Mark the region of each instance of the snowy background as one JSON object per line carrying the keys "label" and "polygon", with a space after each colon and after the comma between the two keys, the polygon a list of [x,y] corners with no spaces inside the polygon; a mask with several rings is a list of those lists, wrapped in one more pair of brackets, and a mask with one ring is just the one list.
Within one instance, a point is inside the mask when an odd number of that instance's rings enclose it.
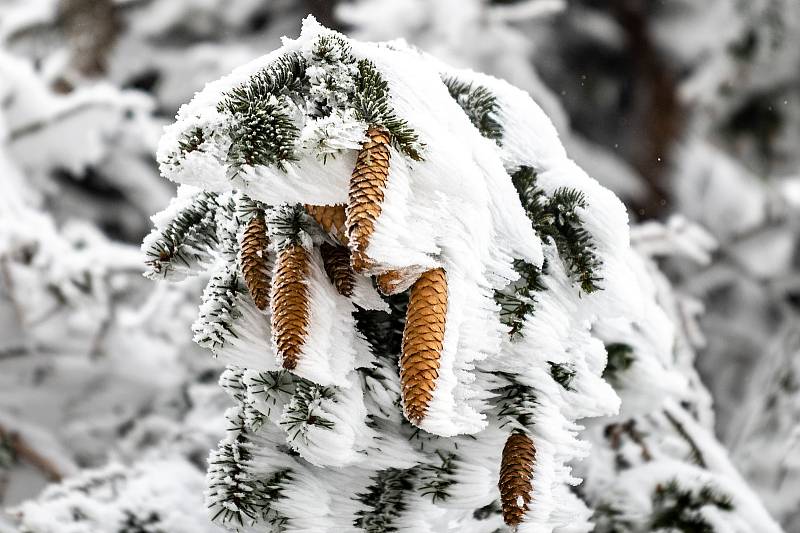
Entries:
{"label": "snowy background", "polygon": [[[800,95],[800,4],[795,0],[516,0],[0,0],[0,461],[1,532],[17,531],[17,518],[27,508],[26,532],[62,532],[58,517],[82,512],[131,524],[123,532],[147,531],[135,507],[153,493],[183,521],[166,532],[217,530],[206,520],[203,497],[206,456],[223,435],[229,398],[216,383],[224,365],[192,342],[192,327],[204,278],[171,285],[144,280],[140,243],[152,226],[149,216],[163,209],[175,193],[175,185],[159,176],[155,153],[164,126],[173,123],[177,109],[207,83],[280,46],[281,35],[297,36],[306,13],[358,40],[374,41],[401,38],[453,66],[492,74],[525,90],[550,116],[570,157],[624,201],[631,219],[633,247],[656,263],[670,283],[673,317],[684,338],[675,353],[678,366],[696,369],[709,394],[701,399],[705,420],[743,478],[788,533],[800,532]],[[125,499],[131,510],[98,502]],[[150,480],[155,473],[162,481],[155,490]],[[110,492],[98,497],[95,484]]]}

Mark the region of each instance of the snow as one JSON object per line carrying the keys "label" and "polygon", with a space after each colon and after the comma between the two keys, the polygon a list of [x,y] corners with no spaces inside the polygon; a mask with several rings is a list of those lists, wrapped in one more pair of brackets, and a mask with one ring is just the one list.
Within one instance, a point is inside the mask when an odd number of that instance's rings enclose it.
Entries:
{"label": "snow", "polygon": [[[794,314],[797,199],[795,109],[797,7],[760,1],[734,8],[731,0],[716,0],[701,8],[685,1],[644,15],[656,47],[681,74],[680,97],[687,121],[664,182],[682,215],[629,228],[625,207],[609,190],[640,201],[650,187],[618,152],[571,131],[574,108],[565,109],[536,72],[531,59],[569,71],[552,52],[583,31],[614,54],[626,51],[625,32],[603,6],[567,6],[561,0],[524,0],[513,4],[447,0],[430,4],[416,0],[349,2],[337,6],[334,19],[351,25],[351,35],[377,40],[403,34],[431,57],[400,40],[389,43],[352,42],[356,58],[369,58],[389,83],[392,109],[421,137],[420,162],[392,147],[386,198],[367,252],[379,272],[403,272],[403,291],[426,269],[442,267],[448,278],[447,327],[435,395],[420,430],[403,421],[395,354],[373,353],[353,318],[358,309],[390,309],[367,275],[358,275],[353,297],[340,296],[326,277],[317,247],[332,238],[312,230],[302,240],[310,256],[310,329],[294,374],[283,371],[272,339],[270,310],[258,311],[241,283],[231,290],[231,313],[206,296],[193,332],[216,356],[211,360],[188,342],[201,288],[209,280],[232,280],[240,268],[236,254],[244,218],[219,210],[215,219],[221,246],[172,276],[180,284],[145,284],[140,250],[105,238],[90,222],[130,241],[141,238],[143,216],[166,205],[174,184],[158,178],[151,156],[165,118],[201,84],[251,60],[196,95],[165,131],[157,151],[162,174],[179,185],[178,196],[152,222],[158,230],[199,191],[218,193],[220,203],[242,204],[242,193],[268,205],[346,204],[350,175],[368,126],[349,105],[355,66],[317,59],[311,49],[325,29],[308,19],[301,35],[265,57],[251,59],[293,30],[299,9],[284,2],[197,0],[116,2],[125,20],[107,72],[94,80],[70,78],[70,43],[30,50],[26,40],[58,40],[56,0],[10,1],[0,11],[0,102],[0,174],[6,186],[0,200],[2,381],[0,428],[10,427],[72,478],[24,505],[22,525],[37,533],[116,531],[129,512],[139,518],[159,512],[159,531],[215,531],[199,498],[205,483],[197,468],[214,440],[241,438],[252,457],[239,478],[223,473],[225,483],[265,477],[284,467],[292,470],[271,510],[287,531],[359,531],[354,522],[375,505],[361,500],[379,469],[409,469],[410,485],[391,524],[399,531],[494,531],[504,528],[499,514],[481,509],[496,503],[500,452],[510,431],[526,431],[536,443],[531,507],[518,531],[591,532],[605,503],[620,508],[637,531],[648,531],[654,487],[675,478],[685,487],[714,486],[734,500],[733,512],[707,505],[696,512],[718,532],[781,531],[766,509],[790,524],[797,502],[796,401],[787,372],[796,351],[790,327]],[[281,98],[299,131],[294,160],[277,166],[232,168],[228,162],[230,117],[215,107],[223,94],[290,49],[309,61],[310,97],[302,102]],[[601,259],[601,290],[581,293],[554,244],[535,234],[508,176],[522,165],[533,167],[546,194],[571,186],[585,195],[588,204],[577,211]],[[518,258],[547,269],[533,311],[512,339],[500,322],[493,292],[517,278],[510,264]],[[440,81],[443,73],[487,87],[497,99],[502,142],[482,138]],[[774,154],[760,159],[757,135],[725,132],[729,119],[755,97],[774,91],[781,125],[765,140]],[[694,368],[697,355],[717,393],[749,364],[759,375],[734,402],[735,387],[719,402],[733,462],[715,437],[711,398]],[[499,414],[491,390],[503,381],[500,371],[534,391],[529,425]],[[296,438],[286,429],[299,403],[295,388],[304,379],[329,391],[315,398]],[[45,481],[33,466],[12,468],[7,501],[28,497]],[[625,343],[634,355],[629,367],[604,380],[607,343]],[[757,37],[752,59],[735,58],[729,52],[750,30]],[[596,106],[592,91],[613,92],[605,80],[589,80],[578,98]],[[197,127],[204,138],[198,149],[181,155],[183,135]],[[212,381],[224,363],[223,385],[238,405],[221,416],[229,401]],[[123,198],[118,205],[85,193],[97,185]],[[245,509],[209,494],[210,512]],[[423,481],[445,482],[447,498],[424,493]],[[441,63],[433,55],[453,65],[479,68],[519,85]],[[575,373],[566,383],[556,382],[554,364]],[[75,87],[64,95],[51,90],[65,76]],[[252,533],[271,530],[263,520],[239,528]],[[111,461],[108,468],[77,473],[77,464],[95,466]],[[89,478],[102,488],[89,494],[78,486]],[[208,318],[223,311],[231,329]],[[719,19],[725,31],[703,31]],[[731,411],[743,428],[730,430]],[[749,488],[733,463],[754,483]]]}

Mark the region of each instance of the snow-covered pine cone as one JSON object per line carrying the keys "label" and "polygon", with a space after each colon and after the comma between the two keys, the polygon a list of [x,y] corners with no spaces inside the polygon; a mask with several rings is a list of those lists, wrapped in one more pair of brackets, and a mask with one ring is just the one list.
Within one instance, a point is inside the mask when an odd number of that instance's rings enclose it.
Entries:
{"label": "snow-covered pine cone", "polygon": [[380,274],[375,277],[376,284],[381,293],[388,296],[402,291],[397,290],[398,283],[402,280],[402,276],[400,272],[396,270],[392,270]]}
{"label": "snow-covered pine cone", "polygon": [[336,246],[326,243],[322,243],[320,249],[324,267],[327,275],[339,294],[349,298],[353,293],[355,282],[355,274],[352,269],[350,262],[350,250],[345,246]]}
{"label": "snow-covered pine cone", "polygon": [[400,360],[400,373],[402,397],[405,415],[410,422],[417,424],[425,417],[429,405],[432,399],[440,365],[440,357],[443,346],[448,300],[448,291],[446,273],[441,267],[424,272],[413,286],[410,292],[402,343],[402,354]]}
{"label": "snow-covered pine cone", "polygon": [[273,282],[271,303],[272,317],[272,335],[284,368],[290,370],[295,369],[303,348],[309,325],[309,297],[307,285],[310,273],[309,254],[301,244],[290,244],[279,252]]}
{"label": "snow-covered pine cone", "polygon": [[503,518],[506,524],[513,527],[520,523],[528,509],[528,505],[531,499],[531,491],[533,487],[533,471],[536,453],[533,442],[529,436],[521,433],[513,433],[508,438],[503,449],[498,486],[500,492]]}
{"label": "snow-covered pine cone", "polygon": [[341,244],[347,244],[347,236],[345,226],[346,220],[345,207],[343,204],[335,205],[315,205],[305,204],[306,211],[321,227]]}
{"label": "snow-covered pine cone", "polygon": [[375,277],[377,287],[381,293],[387,296],[397,294],[406,290],[419,278],[419,270],[410,268],[400,268],[402,269],[391,270],[380,274]]}
{"label": "snow-covered pine cone", "polygon": [[241,248],[241,267],[246,286],[256,306],[261,310],[266,309],[269,304],[270,298],[271,273],[268,264],[268,248],[269,240],[267,236],[267,229],[263,212],[258,211],[250,220],[243,234]]}
{"label": "snow-covered pine cone", "polygon": [[349,195],[349,203],[346,210],[346,225],[353,267],[358,273],[368,269],[372,263],[365,253],[373,232],[376,219],[380,215],[384,198],[384,191],[389,174],[390,144],[390,133],[384,129],[372,126],[367,133],[369,140],[362,145],[350,182]]}

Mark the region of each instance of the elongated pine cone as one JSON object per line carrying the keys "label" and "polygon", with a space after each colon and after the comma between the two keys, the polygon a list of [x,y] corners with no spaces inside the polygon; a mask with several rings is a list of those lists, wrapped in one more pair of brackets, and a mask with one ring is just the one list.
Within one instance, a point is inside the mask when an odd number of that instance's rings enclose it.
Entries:
{"label": "elongated pine cone", "polygon": [[279,253],[273,283],[271,304],[272,314],[272,334],[285,369],[292,370],[296,367],[309,328],[309,298],[307,284],[309,273],[309,253],[299,244],[290,244]]}
{"label": "elongated pine cone", "polygon": [[442,268],[426,271],[415,283],[410,292],[402,344],[402,354],[400,360],[401,391],[404,409],[407,419],[417,425],[425,416],[433,395],[440,365],[440,357],[443,346],[448,299],[446,274]]}
{"label": "elongated pine cone", "polygon": [[345,205],[341,204],[337,205],[312,205],[306,204],[304,207],[309,215],[316,220],[323,230],[333,236],[340,244],[347,244]]}
{"label": "elongated pine cone", "polygon": [[250,294],[257,308],[263,311],[269,305],[270,297],[270,284],[271,272],[268,266],[268,244],[267,229],[263,212],[258,212],[250,220],[244,232],[241,247],[241,263],[244,280]]}
{"label": "elongated pine cone", "polygon": [[350,181],[349,202],[346,212],[346,224],[349,243],[352,252],[351,259],[353,267],[358,273],[370,268],[371,262],[366,255],[366,250],[373,232],[375,222],[381,211],[384,198],[384,191],[389,174],[390,144],[390,136],[387,130],[372,126],[367,132],[369,139],[362,146]]}
{"label": "elongated pine cone", "polygon": [[339,294],[349,297],[353,294],[355,283],[355,274],[352,269],[350,263],[350,250],[345,246],[336,246],[326,243],[322,243],[320,249],[324,267],[329,278]]}
{"label": "elongated pine cone", "polygon": [[528,505],[531,499],[531,492],[533,488],[533,470],[535,462],[535,448],[533,442],[529,436],[519,433],[514,433],[508,437],[503,450],[498,487],[500,491],[503,517],[506,524],[513,527],[520,523],[528,509]]}

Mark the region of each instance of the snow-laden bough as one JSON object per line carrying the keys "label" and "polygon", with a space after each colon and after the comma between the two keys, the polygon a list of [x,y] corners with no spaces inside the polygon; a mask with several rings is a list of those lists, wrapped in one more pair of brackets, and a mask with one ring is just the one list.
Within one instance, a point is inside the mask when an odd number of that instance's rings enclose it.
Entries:
{"label": "snow-laden bough", "polygon": [[571,474],[570,462],[588,454],[588,444],[578,438],[578,419],[616,413],[620,400],[601,376],[607,352],[591,330],[597,317],[635,317],[643,307],[626,260],[629,255],[627,215],[621,202],[568,158],[548,117],[525,93],[496,78],[449,67],[403,43],[359,43],[307,19],[299,38],[211,83],[182,108],[160,142],[158,157],[163,176],[181,184],[180,199],[155,218],[156,228],[143,245],[153,277],[179,278],[211,269],[194,337],[230,365],[222,384],[235,401],[230,432],[210,458],[207,500],[213,518],[228,527],[251,531],[443,531],[457,524],[469,531],[493,531],[504,522],[520,531],[585,530],[588,511],[567,488],[581,482]]}

